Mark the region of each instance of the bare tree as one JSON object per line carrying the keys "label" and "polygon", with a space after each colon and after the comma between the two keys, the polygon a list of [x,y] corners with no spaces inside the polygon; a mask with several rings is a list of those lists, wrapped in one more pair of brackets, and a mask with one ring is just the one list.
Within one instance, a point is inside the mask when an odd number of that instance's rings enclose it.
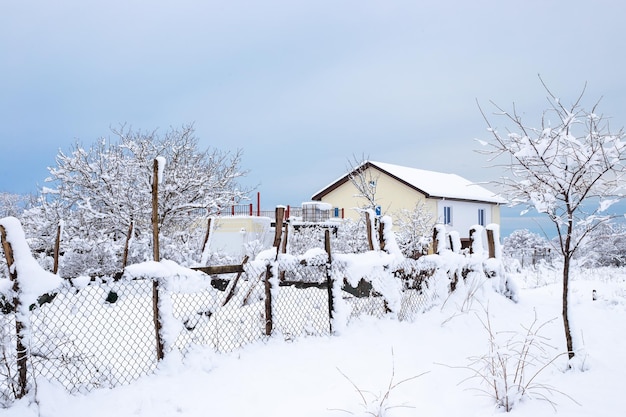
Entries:
{"label": "bare tree", "polygon": [[365,200],[365,204],[360,208],[365,209],[375,209],[377,205],[376,198],[376,191],[378,180],[381,174],[376,174],[373,169],[369,169],[368,159],[363,156],[360,159],[353,155],[352,160],[348,160],[348,178],[357,190],[357,194],[355,196]]}
{"label": "bare tree", "polygon": [[568,354],[571,359],[576,355],[570,325],[568,304],[570,267],[573,257],[593,230],[613,217],[606,211],[608,207],[619,200],[623,190],[625,172],[626,146],[624,131],[611,132],[607,118],[597,113],[598,102],[588,111],[581,106],[584,89],[573,104],[567,108],[539,78],[548,95],[549,108],[543,112],[539,127],[528,127],[514,107],[511,113],[492,103],[511,128],[506,134],[502,134],[492,125],[482,109],[480,109],[494,140],[490,143],[484,143],[485,149],[480,151],[489,155],[492,162],[503,156],[509,161],[504,164],[510,175],[503,177],[498,181],[509,193],[509,200],[548,215],[556,230],[558,249],[563,259],[563,275],[562,312]]}

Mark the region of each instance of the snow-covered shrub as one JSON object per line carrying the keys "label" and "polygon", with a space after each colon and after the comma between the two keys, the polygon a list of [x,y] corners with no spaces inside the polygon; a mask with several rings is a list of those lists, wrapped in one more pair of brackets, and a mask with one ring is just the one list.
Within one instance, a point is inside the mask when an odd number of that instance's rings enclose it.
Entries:
{"label": "snow-covered shrub", "polygon": [[503,239],[502,249],[503,255],[508,259],[505,265],[508,271],[513,271],[528,267],[533,267],[542,263],[550,263],[556,258],[557,254],[551,242],[541,236],[526,229],[521,229],[513,232],[508,236]]}
{"label": "snow-covered shrub", "polygon": [[406,257],[416,259],[426,254],[432,241],[432,231],[435,221],[431,212],[426,209],[423,203],[417,203],[413,210],[402,209],[396,217],[394,223],[397,227],[397,231],[396,235],[398,245]]}
{"label": "snow-covered shrub", "polygon": [[331,232],[330,240],[331,244],[331,251],[334,253],[361,253],[368,250],[367,237],[364,222],[348,219],[329,225],[306,225],[295,227],[290,227],[288,242],[288,253],[295,255],[302,255],[312,248],[324,248],[325,230],[328,228]]}
{"label": "snow-covered shrub", "polygon": [[617,267],[626,266],[626,225],[622,223],[614,224],[606,223],[599,226],[591,232],[585,241],[581,251],[575,257],[579,265],[590,267],[615,266]]}

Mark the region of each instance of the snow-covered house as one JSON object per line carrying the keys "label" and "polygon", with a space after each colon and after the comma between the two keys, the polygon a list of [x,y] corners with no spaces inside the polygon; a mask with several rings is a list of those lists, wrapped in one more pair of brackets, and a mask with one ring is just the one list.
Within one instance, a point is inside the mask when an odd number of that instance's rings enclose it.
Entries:
{"label": "snow-covered house", "polygon": [[442,173],[374,161],[365,162],[325,187],[312,196],[312,200],[332,204],[334,213],[344,213],[344,216],[356,219],[360,216],[358,209],[368,205],[368,201],[350,180],[351,176],[357,175],[368,188],[367,191],[375,201],[377,214],[390,215],[393,219],[403,209],[413,211],[418,204],[437,222],[445,225],[447,231],[457,231],[462,238],[469,236],[469,229],[475,225],[500,224],[500,204],[505,203],[504,199],[483,187],[455,174]]}

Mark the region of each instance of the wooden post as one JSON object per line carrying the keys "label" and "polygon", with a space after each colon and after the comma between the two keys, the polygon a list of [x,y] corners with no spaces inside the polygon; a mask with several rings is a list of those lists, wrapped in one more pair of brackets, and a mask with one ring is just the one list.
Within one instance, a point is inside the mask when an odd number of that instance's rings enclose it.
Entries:
{"label": "wooden post", "polygon": [[437,227],[434,227],[433,230],[433,240],[432,238],[433,252],[434,254],[438,254],[439,246],[439,237],[438,235],[439,231]]}
{"label": "wooden post", "polygon": [[487,229],[488,250],[489,254],[489,258],[495,258],[496,256],[495,252],[495,248],[494,233],[492,229]]}
{"label": "wooden post", "polygon": [[273,247],[277,248],[277,256],[278,254],[278,249],[280,245],[282,233],[285,208],[280,206],[275,208],[275,237]]}
{"label": "wooden post", "polygon": [[128,259],[129,247],[133,232],[134,226],[134,221],[131,221],[129,225],[129,226],[125,243],[122,262],[122,270],[124,270],[127,264]]}
{"label": "wooden post", "polygon": [[269,263],[266,268],[265,279],[264,283],[265,285],[265,336],[271,336],[273,328],[272,305],[272,284],[271,280],[272,276],[272,268]]}
{"label": "wooden post", "polygon": [[[153,259],[156,263],[160,261],[159,240],[158,209],[158,161],[155,157],[153,164],[152,198],[152,216],[153,242]],[[153,319],[155,328],[157,360],[162,360],[164,357],[164,347],[161,335],[161,325],[159,305],[159,287],[158,282],[155,278],[152,283],[153,307]]]}
{"label": "wooden post", "polygon": [[159,243],[158,207],[158,160],[154,158],[153,165],[153,170],[152,193],[152,215],[151,219],[152,223],[153,239],[153,260],[157,262],[160,260]]}
{"label": "wooden post", "polygon": [[365,214],[366,229],[368,245],[370,251],[375,249],[374,248],[372,237],[372,231],[369,211],[366,211]]}
{"label": "wooden post", "polygon": [[211,226],[212,219],[213,218],[209,217],[207,223],[207,227],[205,235],[203,241],[201,254],[204,254],[205,249],[210,236]]}
{"label": "wooden post", "polygon": [[17,270],[13,268],[14,260],[13,250],[10,243],[7,240],[5,227],[0,224],[0,238],[5,255],[9,272],[10,278],[13,284],[13,292],[14,296],[13,301],[15,315],[16,339],[16,358],[18,374],[18,391],[13,393],[17,399],[21,398],[27,394],[27,361],[28,355],[27,348],[24,342],[24,337],[23,332],[26,327],[22,321],[20,316],[19,311],[21,305],[19,296],[20,290],[18,281]]}
{"label": "wooden post", "polygon": [[58,224],[57,229],[57,233],[55,243],[54,252],[53,273],[56,274],[58,273],[59,261],[60,243],[62,227],[61,224]]}
{"label": "wooden post", "polygon": [[284,238],[282,239],[281,252],[282,253],[284,254],[287,253],[287,248],[289,236],[289,226],[290,225],[286,224],[284,230]]}
{"label": "wooden post", "polygon": [[473,249],[474,243],[474,236],[476,232],[476,228],[472,227],[469,232],[469,238],[470,242],[469,251],[470,255],[474,253],[474,247]]}
{"label": "wooden post", "polygon": [[235,293],[235,289],[240,278],[243,273],[243,267],[247,262],[249,258],[246,254],[243,259],[241,264],[242,268],[242,271],[237,273],[236,277],[229,284],[226,290],[226,296],[223,301],[221,305],[223,307],[227,304],[234,295]]}
{"label": "wooden post", "polygon": [[331,253],[330,232],[327,228],[325,231],[325,250],[328,257],[326,271],[327,279],[328,301],[329,323],[329,333],[333,335],[334,302],[333,293],[333,288],[334,282],[332,276],[332,258]]}
{"label": "wooden post", "polygon": [[384,234],[385,236],[385,224],[383,221],[379,221],[379,225],[378,229],[380,249],[381,251],[385,249],[385,243],[386,245]]}

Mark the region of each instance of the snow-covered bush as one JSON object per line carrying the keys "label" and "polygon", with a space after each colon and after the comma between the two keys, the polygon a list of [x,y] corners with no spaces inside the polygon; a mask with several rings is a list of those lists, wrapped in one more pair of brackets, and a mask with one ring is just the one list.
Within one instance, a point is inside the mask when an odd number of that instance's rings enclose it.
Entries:
{"label": "snow-covered bush", "polygon": [[503,239],[502,249],[503,255],[511,261],[505,263],[509,271],[512,271],[529,266],[534,266],[540,263],[551,263],[557,256],[556,251],[550,241],[536,233],[531,232],[527,229],[520,229],[514,231],[508,236]]}
{"label": "snow-covered bush", "polygon": [[626,266],[626,225],[623,223],[612,224],[608,223],[599,226],[591,232],[585,241],[582,249],[575,258],[580,265],[588,267],[594,267],[613,266],[617,267]]}
{"label": "snow-covered bush", "polygon": [[325,231],[327,228],[331,230],[331,251],[334,253],[361,253],[368,250],[367,237],[364,221],[355,221],[351,219],[347,219],[327,226],[315,225],[291,226],[288,239],[288,252],[294,255],[301,255],[314,248],[324,248],[324,241]]}
{"label": "snow-covered bush", "polygon": [[425,208],[423,203],[417,203],[413,210],[402,209],[394,222],[398,230],[396,234],[397,242],[404,255],[409,258],[416,259],[427,253],[432,241],[432,231],[435,221],[431,213]]}

